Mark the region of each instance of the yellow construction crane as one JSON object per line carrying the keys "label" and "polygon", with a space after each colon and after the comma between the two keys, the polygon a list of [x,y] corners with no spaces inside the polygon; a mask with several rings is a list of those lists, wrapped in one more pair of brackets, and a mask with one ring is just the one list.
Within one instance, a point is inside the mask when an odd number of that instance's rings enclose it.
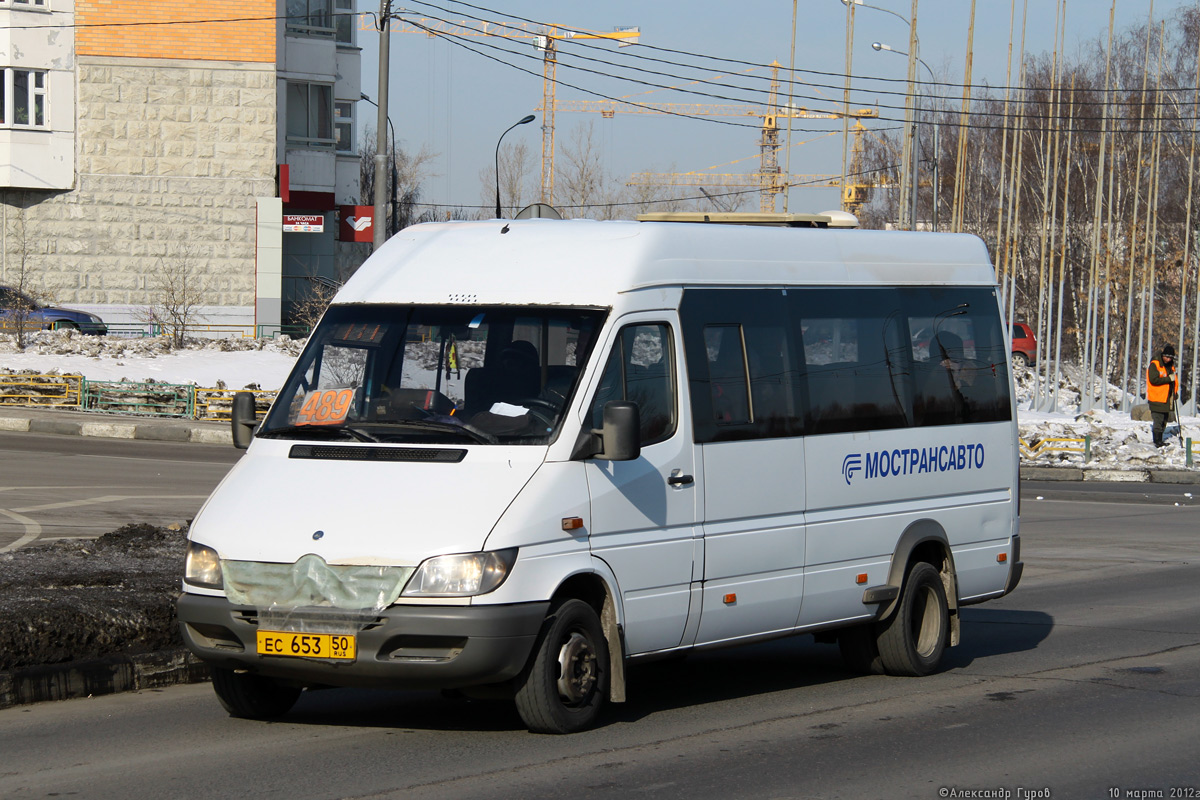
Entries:
{"label": "yellow construction crane", "polygon": [[[402,33],[423,33],[431,37],[445,36],[449,38],[494,36],[510,39],[532,39],[536,49],[542,53],[544,82],[542,112],[543,112],[541,178],[541,202],[553,205],[555,137],[555,97],[558,42],[568,40],[597,39],[616,40],[621,47],[638,42],[641,33],[638,27],[623,27],[610,32],[588,31],[556,25],[543,25],[523,22],[501,23],[481,21],[450,21],[428,18],[393,17],[391,31]],[[374,30],[373,24],[368,17],[362,16],[360,26],[364,30]]]}
{"label": "yellow construction crane", "polygon": [[[840,119],[845,116],[858,120],[878,117],[878,111],[873,109],[857,109],[845,112],[816,112],[803,107],[779,105],[779,62],[772,62],[772,76],[766,108],[749,105],[650,103],[627,101],[563,101],[556,106],[559,112],[599,112],[604,118],[612,118],[616,113],[671,114],[690,116],[738,116],[755,117],[761,120],[760,165],[758,173],[742,174],[721,174],[702,172],[678,173],[637,173],[630,178],[629,185],[657,185],[739,187],[760,187],[760,211],[774,213],[776,196],[793,183],[808,183],[828,181],[825,186],[840,186],[841,175],[782,175],[778,164],[779,138],[779,120],[791,118],[808,119]],[[851,185],[843,194],[843,208],[854,213],[861,207],[867,185]],[[861,170],[854,164],[861,156],[861,133],[866,130],[859,120],[855,122],[855,154],[849,172],[852,176]]]}

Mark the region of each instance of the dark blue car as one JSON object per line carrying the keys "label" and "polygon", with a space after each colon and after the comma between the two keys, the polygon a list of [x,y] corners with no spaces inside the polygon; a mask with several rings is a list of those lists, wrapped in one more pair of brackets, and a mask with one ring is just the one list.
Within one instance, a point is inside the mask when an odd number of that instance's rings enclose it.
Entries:
{"label": "dark blue car", "polygon": [[9,287],[0,286],[0,331],[9,332],[17,324],[18,310],[25,309],[25,325],[27,329],[74,329],[86,334],[103,335],[107,333],[107,326],[98,316],[81,311],[42,305],[27,295]]}

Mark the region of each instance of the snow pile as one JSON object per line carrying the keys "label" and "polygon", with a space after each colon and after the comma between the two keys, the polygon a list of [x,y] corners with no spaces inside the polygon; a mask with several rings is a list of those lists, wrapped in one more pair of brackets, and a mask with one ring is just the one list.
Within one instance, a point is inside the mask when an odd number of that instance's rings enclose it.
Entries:
{"label": "snow pile", "polygon": [[[1148,421],[1134,421],[1128,412],[1099,410],[1102,390],[1109,409],[1119,408],[1123,393],[1114,385],[1094,386],[1094,409],[1082,410],[1084,388],[1081,369],[1065,364],[1059,379],[1056,402],[1053,386],[1047,388],[1045,376],[1039,379],[1034,370],[1017,368],[1015,375],[1018,406],[1019,436],[1023,444],[1022,463],[1029,465],[1071,464],[1091,469],[1187,468],[1186,438],[1192,438],[1200,442],[1200,418],[1183,416],[1182,425],[1173,422],[1166,427],[1166,447],[1159,449],[1153,445],[1151,425]],[[1086,439],[1090,437],[1090,460],[1084,464],[1082,453],[1053,449],[1059,447],[1082,450],[1086,445],[1074,442],[1047,442],[1048,439]],[[1145,403],[1144,398],[1135,398],[1134,403]]]}
{"label": "snow pile", "polygon": [[259,388],[274,390],[281,387],[304,343],[285,336],[261,339],[235,338],[192,340],[183,349],[171,349],[169,337],[124,338],[112,336],[91,336],[72,331],[42,331],[28,335],[25,352],[17,352],[14,335],[0,334],[0,373],[31,372],[40,374],[81,375],[91,381],[121,381],[195,384],[202,387]]}
{"label": "snow pile", "polygon": [[[17,353],[14,336],[0,334],[0,373],[30,371],[45,374],[80,374],[92,381],[153,381],[211,387],[280,389],[304,342],[284,336],[268,339],[233,338],[191,341],[184,349],[172,350],[167,337],[131,339],[111,336],[85,336],[73,331],[31,333],[26,351]],[[1072,464],[1091,469],[1186,468],[1186,450],[1182,440],[1191,437],[1200,441],[1200,417],[1184,417],[1181,426],[1172,423],[1167,429],[1167,446],[1159,450],[1152,443],[1150,422],[1133,421],[1128,413],[1116,411],[1082,410],[1083,381],[1079,369],[1065,365],[1059,380],[1057,401],[1052,407],[1048,400],[1054,395],[1032,369],[1016,369],[1018,415],[1023,463],[1034,465]],[[1073,443],[1043,443],[1048,439],[1082,439],[1090,436],[1090,461],[1084,465],[1082,453],[1050,449],[1058,446],[1080,450],[1084,445]],[[480,359],[480,343],[460,342],[461,365],[467,369]],[[418,370],[433,370],[442,354],[434,347],[422,353]],[[1119,408],[1122,393],[1116,386],[1104,386],[1109,408]]]}

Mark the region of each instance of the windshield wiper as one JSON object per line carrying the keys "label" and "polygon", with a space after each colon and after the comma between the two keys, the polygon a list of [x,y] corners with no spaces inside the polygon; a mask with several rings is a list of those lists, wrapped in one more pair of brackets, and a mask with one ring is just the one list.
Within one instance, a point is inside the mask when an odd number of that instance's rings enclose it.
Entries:
{"label": "windshield wiper", "polygon": [[463,434],[477,442],[487,444],[497,444],[500,440],[495,436],[466,423],[453,423],[434,420],[381,420],[371,422],[371,426],[391,426],[408,427],[418,430]]}
{"label": "windshield wiper", "polygon": [[315,425],[291,425],[259,433],[259,437],[264,438],[289,437],[295,435],[316,438],[321,438],[318,434],[343,437],[348,436],[362,442],[380,443],[380,439],[360,429],[349,426]]}

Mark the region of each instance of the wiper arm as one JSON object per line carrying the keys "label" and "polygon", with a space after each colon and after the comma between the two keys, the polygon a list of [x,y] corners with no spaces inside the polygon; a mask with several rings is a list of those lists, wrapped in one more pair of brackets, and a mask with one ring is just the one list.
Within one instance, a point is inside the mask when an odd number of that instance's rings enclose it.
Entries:
{"label": "wiper arm", "polygon": [[497,444],[499,441],[497,437],[467,423],[452,423],[435,420],[381,420],[372,422],[371,425],[408,427],[421,430],[462,434],[480,443],[489,444]]}
{"label": "wiper arm", "polygon": [[360,429],[343,425],[339,426],[327,425],[290,425],[257,434],[262,438],[281,438],[295,435],[310,436],[314,438],[321,438],[313,434],[323,433],[328,436],[348,436],[362,442],[380,442],[378,438]]}

